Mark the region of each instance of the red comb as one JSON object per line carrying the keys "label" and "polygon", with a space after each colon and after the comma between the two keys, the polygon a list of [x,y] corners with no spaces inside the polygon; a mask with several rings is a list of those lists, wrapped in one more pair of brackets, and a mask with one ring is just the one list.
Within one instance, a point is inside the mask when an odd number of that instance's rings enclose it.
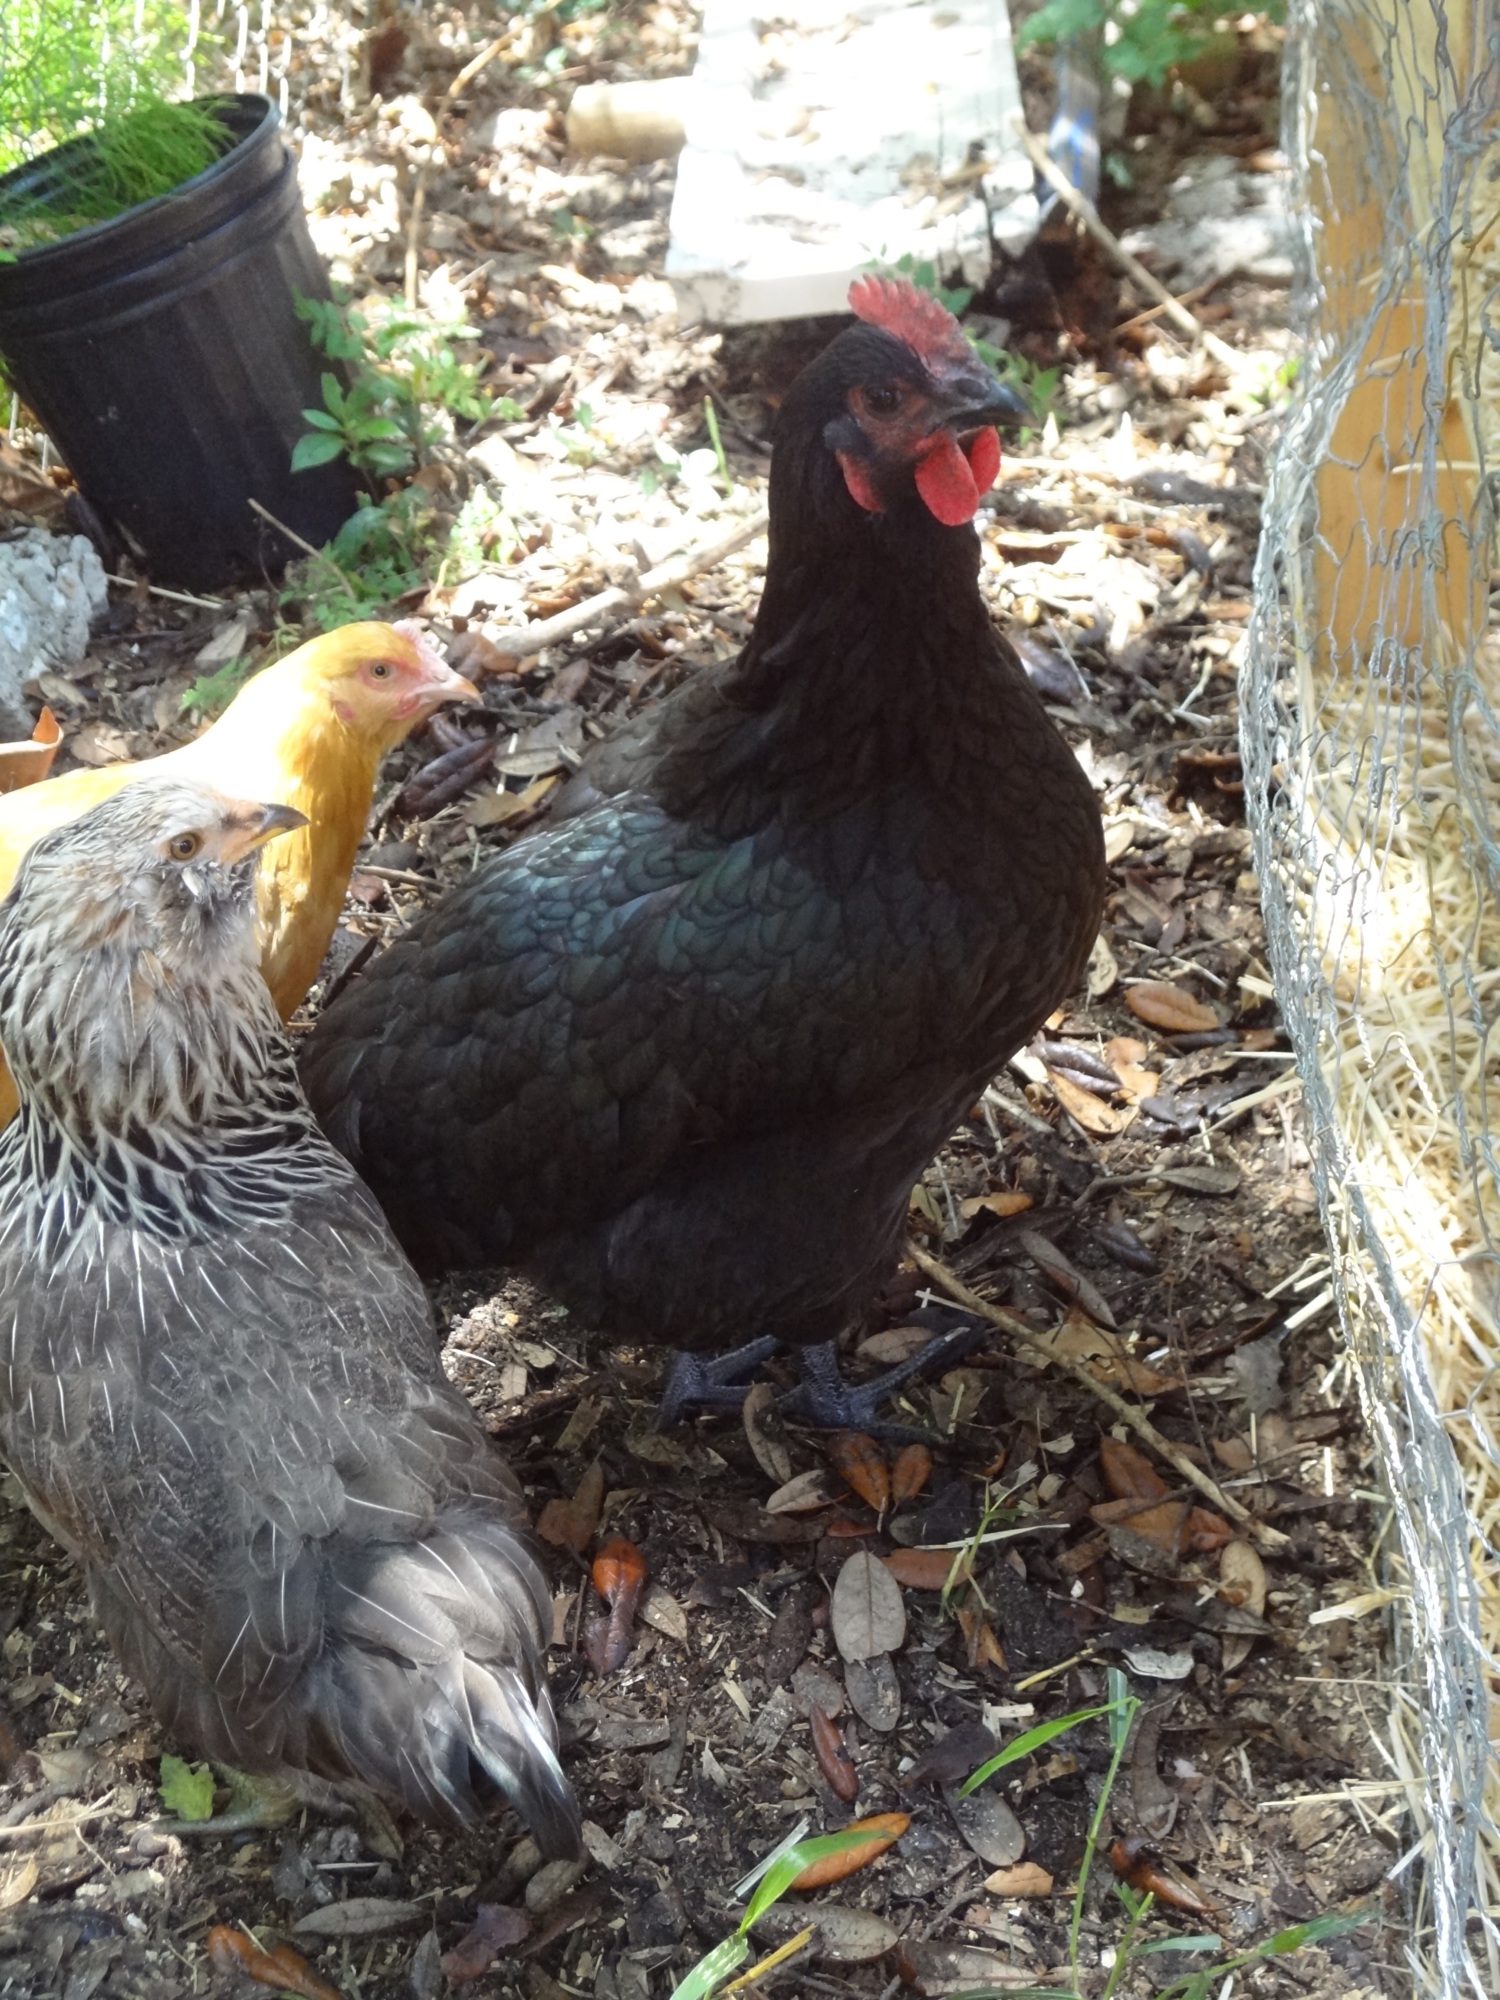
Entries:
{"label": "red comb", "polygon": [[968,360],[971,352],[956,319],[938,300],[906,279],[868,275],[855,280],[848,293],[848,307],[860,319],[884,330],[905,342],[929,365]]}

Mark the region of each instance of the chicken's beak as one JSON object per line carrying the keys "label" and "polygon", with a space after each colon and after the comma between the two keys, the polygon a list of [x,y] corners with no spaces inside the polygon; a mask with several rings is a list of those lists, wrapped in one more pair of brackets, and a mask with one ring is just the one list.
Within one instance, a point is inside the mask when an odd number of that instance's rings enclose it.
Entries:
{"label": "chicken's beak", "polygon": [[422,688],[418,700],[418,712],[426,716],[449,702],[479,702],[482,698],[479,688],[469,679],[440,661],[430,666],[427,684]]}
{"label": "chicken's beak", "polygon": [[1036,412],[1019,392],[984,369],[977,368],[952,377],[944,386],[938,406],[944,428],[961,437],[973,432],[999,425],[1036,424]]}
{"label": "chicken's beak", "polygon": [[296,809],[282,804],[247,804],[226,815],[222,823],[222,833],[217,858],[227,866],[241,861],[278,835],[308,824],[307,816]]}

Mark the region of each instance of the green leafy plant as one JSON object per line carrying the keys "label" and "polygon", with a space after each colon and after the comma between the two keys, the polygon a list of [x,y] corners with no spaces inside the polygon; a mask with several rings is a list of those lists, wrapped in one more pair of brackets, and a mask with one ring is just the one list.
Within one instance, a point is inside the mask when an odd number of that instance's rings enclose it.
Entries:
{"label": "green leafy plant", "polygon": [[1087,1890],[1120,1768],[1141,1701],[1129,1693],[1126,1677],[1115,1668],[1108,1674],[1109,1701],[1056,1718],[1018,1735],[964,1780],[959,1792],[966,1797],[1001,1769],[1026,1757],[1078,1724],[1102,1717],[1108,1720],[1112,1754],[1089,1825],[1069,1918],[1069,1963],[1073,1984],[1065,1988],[981,1989],[963,1996],[963,2000],[1083,2000],[1092,1993],[1100,2000],[1114,2000],[1131,1968],[1144,1956],[1168,1953],[1213,1952],[1214,1962],[1156,1990],[1156,2000],[1213,2000],[1228,1979],[1250,1967],[1360,1928],[1371,1920],[1371,1912],[1337,1913],[1291,1926],[1241,1953],[1223,1956],[1223,1940],[1216,1934],[1143,1938],[1141,1934],[1156,1906],[1156,1898],[1117,1880],[1112,1886],[1126,1921],[1113,1945],[1111,1962],[1102,1987],[1082,1970],[1079,1948]]}
{"label": "green leafy plant", "polygon": [[[756,1922],[785,1894],[799,1875],[815,1862],[848,1852],[868,1842],[889,1839],[887,1834],[871,1829],[849,1828],[835,1834],[791,1840],[771,1852],[750,1879],[757,1883],[735,1932],[706,1954],[674,1988],[669,2000],[711,2000],[752,1951],[748,1933]],[[765,1962],[768,1967],[776,1958],[788,1956],[800,1941],[793,1939]]]}
{"label": "green leafy plant", "polygon": [[460,322],[439,322],[402,310],[364,313],[341,300],[328,301],[303,297],[296,305],[317,350],[345,367],[348,383],[332,370],[322,375],[323,409],[302,412],[311,428],[294,448],[293,469],[300,470],[346,456],[355,469],[375,480],[407,477],[432,461],[450,443],[457,418],[475,425],[496,416],[518,417],[523,413],[510,399],[493,399],[481,387],[479,366],[458,357],[453,343],[472,336],[473,330]]}
{"label": "green leafy plant", "polygon": [[216,1781],[207,1763],[191,1765],[169,1752],[161,1756],[158,1790],[164,1808],[180,1820],[200,1823],[212,1817]]}
{"label": "green leafy plant", "polygon": [[192,13],[172,0],[8,0],[0,10],[0,171],[10,170],[85,132],[93,137],[63,174],[50,172],[15,191],[0,207],[0,240],[8,255],[111,217],[143,200],[169,192],[208,166],[226,150],[226,133],[212,112],[200,105],[169,101],[191,87],[190,55],[194,45]]}
{"label": "green leafy plant", "polygon": [[235,697],[252,671],[253,663],[247,656],[239,655],[196,679],[181,696],[181,708],[185,713],[211,719],[217,716]]}
{"label": "green leafy plant", "polygon": [[[1016,47],[1051,46],[1081,36],[1098,35],[1104,69],[1130,82],[1161,87],[1175,70],[1194,59],[1214,36],[1219,24],[1234,11],[1219,0],[1124,0],[1049,0],[1019,28]],[[1273,21],[1285,18],[1284,0],[1269,0],[1258,11]]]}
{"label": "green leafy plant", "polygon": [[419,489],[409,489],[359,507],[327,546],[296,566],[280,596],[283,607],[299,607],[305,619],[321,631],[383,615],[403,596],[422,587],[427,579],[427,565],[435,558],[431,502]]}
{"label": "green leafy plant", "polygon": [[[455,345],[473,334],[462,322],[434,320],[402,309],[358,311],[346,301],[302,298],[296,304],[316,349],[335,365],[322,375],[323,408],[303,411],[310,428],[294,447],[293,470],[303,470],[344,456],[369,483],[369,495],[326,548],[299,564],[282,597],[320,631],[381,614],[434,575],[470,574],[484,559],[488,545],[513,546],[515,536],[498,501],[481,485],[474,485],[456,437],[457,426],[524,414],[510,398],[493,398],[482,386],[479,364],[462,358]],[[422,481],[400,485],[435,464],[464,497],[456,517],[438,507]]]}

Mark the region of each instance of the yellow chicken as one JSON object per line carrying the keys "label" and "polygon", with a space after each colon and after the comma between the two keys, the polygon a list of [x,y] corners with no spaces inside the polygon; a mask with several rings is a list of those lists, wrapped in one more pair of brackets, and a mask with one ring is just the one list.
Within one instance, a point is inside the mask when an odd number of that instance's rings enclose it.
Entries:
{"label": "yellow chicken", "polygon": [[[0,897],[8,892],[23,856],[40,835],[79,816],[141,777],[173,777],[294,807],[308,822],[265,850],[256,886],[262,971],[284,1020],[292,1014],[317,975],[339,915],[359,843],[364,834],[380,762],[416,725],[448,701],[479,699],[476,687],[446,664],[414,625],[360,622],[316,638],[253,677],[216,722],[192,742],[154,758],[76,771],[0,796]],[[10,1121],[18,1104],[11,1078],[0,1058],[0,1126]]]}

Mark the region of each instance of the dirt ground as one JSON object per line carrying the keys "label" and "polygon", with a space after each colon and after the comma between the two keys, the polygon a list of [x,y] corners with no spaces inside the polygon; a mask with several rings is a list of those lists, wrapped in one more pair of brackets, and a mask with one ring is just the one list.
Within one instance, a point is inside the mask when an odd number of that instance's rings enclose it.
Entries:
{"label": "dirt ground", "polygon": [[[935,1437],[929,1465],[856,1462],[753,1402],[748,1420],[655,1428],[660,1355],[611,1351],[514,1279],[440,1292],[449,1364],[543,1509],[557,1599],[553,1683],[590,1860],[542,1869],[511,1818],[466,1841],[407,1827],[399,1858],[356,1822],[311,1813],[234,1837],[162,1829],[159,1731],[98,1640],[77,1575],[10,1492],[0,1489],[0,1995],[119,2000],[266,1990],[205,1950],[213,1926],[236,1926],[307,1961],[290,1990],[401,2000],[447,1993],[659,2000],[740,1918],[732,1885],[800,1823],[819,1833],[871,1812],[911,1815],[894,1849],[830,1889],[786,1900],[755,1932],[758,1953],[816,1921],[813,1943],[757,1982],[767,1996],[1156,1991],[1326,1913],[1369,1910],[1366,1927],[1245,1968],[1234,1992],[1338,2000],[1410,1989],[1390,1870],[1404,1837],[1379,1750],[1389,1669],[1380,1619],[1339,1614],[1371,1586],[1382,1517],[1337,1332],[1293,1069],[1270,986],[1244,819],[1234,710],[1264,467],[1292,343],[1288,291],[1231,267],[1198,307],[1247,361],[1231,378],[1145,322],[1096,249],[1062,229],[977,304],[1037,369],[1058,369],[1047,428],[1013,446],[981,519],[987,592],[1100,793],[1112,889],[1088,987],[996,1081],[913,1198],[913,1245],[1033,1337],[989,1325],[959,1368],[910,1392],[904,1414]],[[762,506],[774,400],[829,327],[680,331],[660,272],[673,170],[569,160],[557,111],[576,82],[685,69],[693,24],[673,5],[584,14],[565,5],[518,17],[494,60],[450,93],[495,23],[431,10],[383,52],[321,9],[298,35],[288,74],[319,242],[358,295],[398,292],[412,268],[424,302],[458,301],[521,418],[460,443],[505,500],[485,570],[416,588],[397,607],[498,668],[472,635],[547,615],[676,550],[712,540]],[[329,976],[545,809],[546,783],[617,720],[744,639],[765,554],[759,541],[675,590],[485,680],[485,707],[407,745],[388,772]],[[297,579],[210,605],[120,590],[82,668],[38,676],[76,758],[149,754],[192,728],[180,705],[202,647],[238,616],[250,651],[300,635]],[[1213,159],[1273,183],[1274,78],[1250,53],[1227,85],[1159,107],[1130,192],[1110,197],[1118,228],[1170,211],[1173,179]],[[609,1535],[639,1549],[651,1579],[625,1662],[602,1674],[589,1658],[590,1560]],[[1018,1731],[1109,1700],[1116,1670],[1141,1703],[1114,1779],[1107,1722],[1081,1722],[960,1801],[955,1784]],[[891,1558],[904,1631],[870,1659],[830,1602],[834,1580],[869,1554]],[[908,1263],[854,1342],[873,1364],[908,1351],[913,1326],[953,1312],[941,1278]],[[494,750],[486,771],[439,809],[413,813],[407,781],[464,737]],[[1133,1431],[1100,1389],[1150,1417],[1172,1456]],[[727,491],[703,419],[710,394],[721,419]],[[1127,1897],[1156,1896],[1132,1929]]]}

